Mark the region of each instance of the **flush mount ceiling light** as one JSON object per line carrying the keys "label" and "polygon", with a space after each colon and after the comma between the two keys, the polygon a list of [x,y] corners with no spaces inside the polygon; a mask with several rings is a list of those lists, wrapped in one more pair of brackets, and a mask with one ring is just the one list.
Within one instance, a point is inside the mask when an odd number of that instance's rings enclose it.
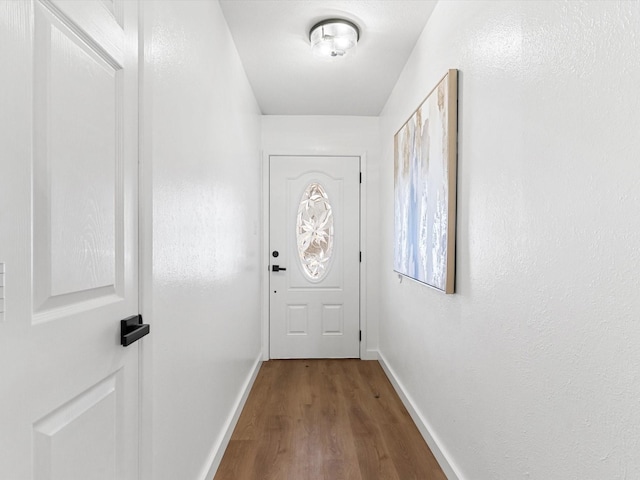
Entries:
{"label": "flush mount ceiling light", "polygon": [[318,23],[311,28],[309,36],[312,48],[312,52],[316,55],[326,57],[341,57],[345,55],[349,49],[355,47],[359,39],[359,30],[357,26],[349,21],[341,19],[327,19]]}

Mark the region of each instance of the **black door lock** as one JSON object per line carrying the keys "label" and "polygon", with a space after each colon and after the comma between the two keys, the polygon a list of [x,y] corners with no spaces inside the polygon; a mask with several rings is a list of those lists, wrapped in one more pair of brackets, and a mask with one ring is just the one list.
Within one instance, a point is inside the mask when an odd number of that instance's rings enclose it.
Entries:
{"label": "black door lock", "polygon": [[281,267],[278,265],[272,265],[272,271],[275,272],[282,271],[286,271],[286,268],[282,267]]}

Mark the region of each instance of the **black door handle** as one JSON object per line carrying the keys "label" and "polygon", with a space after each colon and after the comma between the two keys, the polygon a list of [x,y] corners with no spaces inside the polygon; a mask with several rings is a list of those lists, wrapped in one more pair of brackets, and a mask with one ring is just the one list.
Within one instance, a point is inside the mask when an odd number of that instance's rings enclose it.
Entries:
{"label": "black door handle", "polygon": [[125,347],[135,342],[144,336],[150,333],[150,325],[142,323],[142,315],[133,315],[121,321],[121,345]]}
{"label": "black door handle", "polygon": [[272,265],[272,271],[275,272],[282,271],[286,271],[286,268],[282,267],[281,267],[278,265]]}

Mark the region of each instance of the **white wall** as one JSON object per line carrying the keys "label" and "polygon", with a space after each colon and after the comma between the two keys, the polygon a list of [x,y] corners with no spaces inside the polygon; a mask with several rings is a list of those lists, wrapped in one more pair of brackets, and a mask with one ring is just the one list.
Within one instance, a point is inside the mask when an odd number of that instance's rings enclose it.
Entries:
{"label": "white wall", "polygon": [[260,280],[259,276],[261,191],[260,164],[260,113],[217,1],[143,1],[145,48],[143,95],[143,253],[143,311],[152,331],[145,343],[144,385],[145,427],[152,429],[151,443],[144,444],[144,477],[155,480],[204,479],[242,391],[261,355]]}
{"label": "white wall", "polygon": [[264,170],[268,168],[266,162],[268,155],[284,154],[289,155],[359,155],[363,157],[361,164],[363,171],[363,191],[365,199],[365,217],[363,221],[365,232],[361,241],[363,252],[363,264],[360,270],[363,276],[364,292],[361,302],[361,326],[363,334],[361,354],[364,359],[377,359],[379,304],[379,235],[379,203],[378,199],[380,154],[379,123],[378,117],[326,116],[273,116],[262,116],[262,145],[265,163]]}
{"label": "white wall", "polygon": [[[640,247],[640,60],[640,2],[604,1],[439,2],[380,118],[383,143],[381,175],[382,243],[380,351],[460,477],[473,480],[524,479],[640,479]],[[448,68],[460,68],[457,294],[447,296],[408,280],[401,283],[393,272],[393,135]]]}

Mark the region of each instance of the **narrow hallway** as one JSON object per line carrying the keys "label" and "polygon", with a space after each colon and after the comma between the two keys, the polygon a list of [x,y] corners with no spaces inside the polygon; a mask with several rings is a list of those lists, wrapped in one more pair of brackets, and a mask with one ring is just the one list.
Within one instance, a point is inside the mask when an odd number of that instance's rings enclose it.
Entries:
{"label": "narrow hallway", "polygon": [[445,476],[377,361],[348,360],[272,360],[263,364],[248,399],[214,480],[278,480],[282,479],[311,480],[357,480],[396,479],[445,480]]}

